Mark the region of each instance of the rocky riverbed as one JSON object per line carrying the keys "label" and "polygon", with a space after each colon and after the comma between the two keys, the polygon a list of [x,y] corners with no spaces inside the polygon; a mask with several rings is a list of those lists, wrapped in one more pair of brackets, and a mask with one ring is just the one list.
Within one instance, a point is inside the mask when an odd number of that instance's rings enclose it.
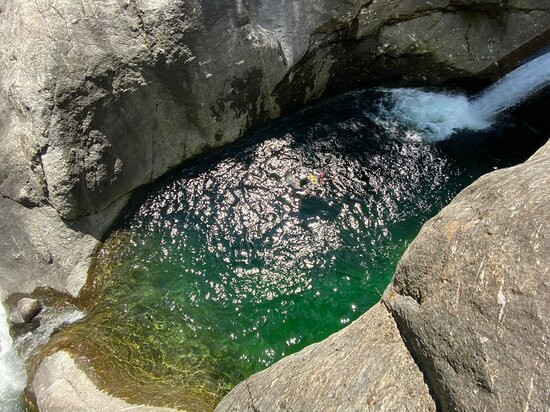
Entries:
{"label": "rocky riverbed", "polygon": [[[122,2],[0,0],[0,127],[0,288],[5,296],[47,287],[76,297],[86,280],[91,257],[137,188],[152,182],[187,159],[232,141],[260,125],[322,97],[362,86],[455,84],[475,86],[498,78],[532,54],[549,46],[550,4],[547,0],[473,1],[346,1],[315,0],[296,4],[256,0],[247,2],[126,0]],[[397,350],[381,354],[379,360],[403,353],[405,357],[399,361],[426,402],[451,410],[542,408],[549,403],[547,324],[542,316],[548,299],[547,216],[548,152],[547,145],[526,164],[482,178],[428,224],[405,255],[381,306],[364,316],[377,318]],[[32,383],[38,405],[44,410],[58,410],[71,405],[71,396],[61,402],[55,389],[62,379],[59,373],[49,372],[49,384]],[[243,404],[246,395],[251,409],[261,407],[260,398],[275,402],[276,394],[263,389],[260,397],[251,395],[251,384],[241,384],[219,408]],[[80,394],[88,392],[79,370],[64,382],[74,383],[72,400],[109,408],[101,393],[85,402]],[[312,393],[293,403],[291,395],[277,401],[281,408],[298,408],[310,399],[328,401],[328,386],[309,385]],[[314,355],[290,358],[252,378],[262,388],[269,382],[280,382],[273,371],[288,364],[296,374],[295,359],[314,359]],[[334,337],[340,342],[353,342],[361,324]],[[340,376],[347,363],[337,357],[327,376]],[[304,351],[330,357],[326,349],[332,340]],[[361,356],[357,364],[376,371],[376,364]],[[422,372],[431,392],[427,395],[418,375]],[[37,371],[53,364],[46,358]],[[70,365],[72,360],[61,355],[55,357]],[[380,403],[390,410],[394,404],[389,400]],[[376,401],[369,397],[364,406]]]}

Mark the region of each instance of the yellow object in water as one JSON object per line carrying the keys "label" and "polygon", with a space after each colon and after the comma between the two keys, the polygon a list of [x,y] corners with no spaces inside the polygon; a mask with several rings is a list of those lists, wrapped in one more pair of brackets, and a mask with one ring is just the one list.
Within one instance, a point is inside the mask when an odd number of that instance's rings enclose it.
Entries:
{"label": "yellow object in water", "polygon": [[317,176],[310,174],[308,177],[308,178],[311,182],[315,184],[319,184],[319,180],[318,180]]}

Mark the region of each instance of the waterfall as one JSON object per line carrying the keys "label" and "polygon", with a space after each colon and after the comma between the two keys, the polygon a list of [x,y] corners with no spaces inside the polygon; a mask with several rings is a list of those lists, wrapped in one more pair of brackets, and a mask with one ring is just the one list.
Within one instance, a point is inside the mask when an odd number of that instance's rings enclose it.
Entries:
{"label": "waterfall", "polygon": [[[463,94],[451,93],[438,93],[424,90],[403,88],[384,91],[377,114],[365,114],[389,133],[401,138],[432,141],[446,139],[458,130],[482,130],[490,127],[501,113],[522,103],[531,96],[550,84],[550,53],[546,53],[515,70],[475,97],[470,99]],[[79,309],[69,305],[62,309],[44,307],[40,326],[34,331],[21,336],[14,342],[9,333],[6,311],[0,300],[0,411],[21,411],[20,397],[26,383],[26,373],[24,361],[43,346],[58,329],[80,320],[85,316]]]}
{"label": "waterfall", "polygon": [[473,111],[477,112],[489,122],[493,121],[499,113],[519,105],[546,86],[550,81],[550,52],[534,59],[515,70],[485,90],[477,97],[473,99],[471,103]]}
{"label": "waterfall", "polygon": [[7,320],[6,311],[0,300],[0,411],[12,412],[21,410],[20,397],[26,382],[26,373],[24,365],[18,354],[13,341],[9,333],[9,328]]}
{"label": "waterfall", "polygon": [[490,127],[501,113],[519,105],[550,84],[550,52],[534,59],[513,71],[470,100],[464,94],[450,93],[439,93],[407,88],[391,89],[384,89],[385,95],[381,102],[378,115],[375,121],[382,126],[395,128],[399,134],[408,138],[429,141],[436,141],[446,139],[458,130],[482,130]]}

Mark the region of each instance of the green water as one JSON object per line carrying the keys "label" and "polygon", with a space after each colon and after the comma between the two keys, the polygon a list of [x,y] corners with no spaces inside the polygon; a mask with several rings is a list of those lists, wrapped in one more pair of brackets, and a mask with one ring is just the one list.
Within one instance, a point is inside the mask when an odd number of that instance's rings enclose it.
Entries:
{"label": "green water", "polygon": [[[378,121],[376,114],[383,91],[364,91],[344,95],[277,122],[233,146],[190,165],[156,185],[105,244],[94,263],[94,302],[85,321],[65,331],[57,338],[91,368],[93,379],[113,393],[130,400],[202,410],[211,409],[232,386],[281,358],[322,339],[350,323],[376,303],[389,282],[401,255],[424,223],[454,197],[459,190],[483,173],[524,160],[540,142],[535,140],[532,145],[517,142],[518,127],[510,124],[506,129],[484,133],[462,133],[445,142],[426,144],[410,138],[405,126]],[[325,175],[319,183],[299,184],[299,174]]]}

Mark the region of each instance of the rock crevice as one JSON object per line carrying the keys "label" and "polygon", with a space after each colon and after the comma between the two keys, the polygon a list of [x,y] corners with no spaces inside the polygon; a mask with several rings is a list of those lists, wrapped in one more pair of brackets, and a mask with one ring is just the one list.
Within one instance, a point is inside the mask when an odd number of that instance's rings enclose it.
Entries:
{"label": "rock crevice", "polygon": [[424,372],[442,410],[542,410],[549,399],[548,386],[550,375],[542,365],[550,363],[550,354],[544,342],[548,333],[548,322],[544,315],[548,294],[550,263],[544,252],[550,245],[543,234],[550,220],[546,205],[550,196],[548,175],[550,143],[522,165],[485,175],[466,189],[433,219],[427,223],[401,260],[392,283],[382,299],[394,317],[411,353]]}

